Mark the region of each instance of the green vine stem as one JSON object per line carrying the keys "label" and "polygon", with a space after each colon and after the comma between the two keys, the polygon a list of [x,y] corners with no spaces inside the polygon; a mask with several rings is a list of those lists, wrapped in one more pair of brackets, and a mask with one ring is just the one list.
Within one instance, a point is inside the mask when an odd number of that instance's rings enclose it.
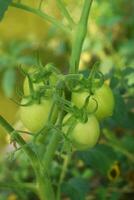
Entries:
{"label": "green vine stem", "polygon": [[38,158],[35,153],[36,152],[33,152],[31,148],[30,149],[30,145],[29,147],[24,140],[14,128],[0,115],[0,124],[7,132],[12,138],[15,141],[20,145],[31,161],[34,168],[35,170],[36,168],[36,166]]}
{"label": "green vine stem", "polygon": [[[43,161],[44,165],[42,170],[40,170],[40,174],[39,172],[37,176],[38,182],[38,187],[39,195],[41,200],[55,200],[55,197],[54,192],[52,186],[51,180],[49,174],[49,170],[51,169],[51,165],[55,152],[60,140],[61,136],[55,129],[52,134],[53,134],[51,138],[50,142],[47,147],[47,149],[45,153]],[[61,128],[61,124],[64,116],[62,110],[59,114],[59,116],[56,125],[57,126],[60,128]]]}
{"label": "green vine stem", "polygon": [[70,61],[70,71],[68,72],[73,73],[77,73],[79,66],[80,57],[82,50],[83,43],[86,35],[87,33],[87,29],[88,21],[90,10],[93,0],[85,0],[83,8],[79,22],[76,26],[74,32],[73,38],[74,40],[73,39],[72,51]]}
{"label": "green vine stem", "polygon": [[[46,171],[50,169],[51,165],[51,162],[52,160],[56,149],[61,137],[60,133],[57,132],[57,130],[54,130],[50,143],[48,144],[46,152],[44,158],[44,167]],[[62,110],[59,114],[59,117],[56,124],[56,127],[61,128],[61,125],[64,115]]]}
{"label": "green vine stem", "polygon": [[23,189],[28,190],[35,192],[36,191],[36,187],[35,187],[34,183],[19,183],[21,182],[13,183],[14,182],[10,183],[1,183],[0,181],[0,188],[2,188],[13,189],[13,190],[17,188],[19,190],[25,190]]}
{"label": "green vine stem", "polygon": [[61,29],[66,32],[70,32],[70,28],[69,27],[65,27],[64,25],[54,18],[55,17],[50,16],[44,12],[43,12],[39,9],[33,8],[28,6],[21,3],[18,3],[12,2],[11,5],[13,7],[25,10],[26,11],[30,12],[37,15],[43,19],[51,23],[57,27]]}
{"label": "green vine stem", "polygon": [[61,137],[59,133],[55,132],[53,132],[53,135],[50,141],[50,142],[47,147],[47,151],[45,152],[44,161],[44,165],[43,170],[39,170],[43,172],[40,173],[40,171],[37,175],[38,183],[38,187],[39,195],[41,200],[53,200],[55,199],[54,194],[54,192],[52,186],[51,180],[49,176],[50,174],[49,175],[49,171],[51,168],[51,163],[56,149],[59,142],[60,137]]}
{"label": "green vine stem", "polygon": [[53,190],[51,181],[48,175],[43,173],[44,174],[40,173],[40,175],[38,172],[37,181],[37,185],[38,183],[37,187],[38,193],[40,200],[55,200],[54,190],[53,192]]}
{"label": "green vine stem", "polygon": [[39,9],[40,11],[43,3],[43,0],[40,0],[39,7]]}
{"label": "green vine stem", "polygon": [[75,24],[75,23],[69,13],[65,6],[63,1],[61,0],[56,0],[57,4],[57,5],[59,9],[63,15],[64,17],[65,15],[65,17],[68,21],[70,25],[71,29]]}

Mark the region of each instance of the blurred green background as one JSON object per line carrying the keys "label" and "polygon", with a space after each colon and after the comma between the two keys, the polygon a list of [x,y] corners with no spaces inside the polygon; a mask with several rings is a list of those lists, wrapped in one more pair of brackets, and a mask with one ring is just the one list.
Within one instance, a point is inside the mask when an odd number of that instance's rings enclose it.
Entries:
{"label": "blurred green background", "polygon": [[[74,155],[74,161],[70,164],[68,174],[63,185],[63,200],[69,198],[73,200],[85,200],[87,195],[87,200],[93,199],[100,200],[134,200],[134,133],[133,134],[134,127],[133,99],[134,89],[134,1],[120,0],[95,0],[92,6],[87,36],[84,43],[80,64],[80,70],[85,70],[91,68],[95,62],[99,62],[99,68],[104,74],[114,92],[116,100],[116,108],[113,118],[107,120],[102,123],[102,136],[98,145],[92,150],[82,153],[79,152]],[[18,106],[11,99],[18,99],[18,90],[22,91],[23,75],[20,70],[20,66],[25,66],[29,67],[37,64],[37,55],[39,54],[41,60],[44,65],[49,62],[52,62],[65,73],[68,69],[69,63],[69,58],[71,50],[71,35],[67,35],[63,32],[40,18],[32,14],[16,8],[10,7],[9,8],[0,24],[0,113],[11,123],[16,126],[19,126],[18,111]],[[4,159],[7,155],[9,150],[9,139],[6,135],[5,131],[0,127],[0,157],[1,163],[5,162],[4,168],[0,163],[0,181],[7,180],[6,174],[8,173],[9,180],[24,180],[33,181],[34,175],[30,172],[30,168],[24,155],[19,157],[19,162],[14,158],[7,161]],[[0,200],[27,200],[37,198],[27,192],[25,195],[18,191],[14,190],[0,190]],[[83,0],[64,0],[68,9],[76,22],[79,18]],[[49,0],[45,0],[42,8],[51,15],[66,23],[56,6],[55,1]],[[60,166],[55,159],[53,167],[53,175],[56,181],[60,171]],[[36,8],[38,5],[38,0],[22,0],[23,3]],[[8,171],[12,165],[12,173]],[[18,165],[24,160],[22,165]],[[76,197],[74,193],[78,193]]]}

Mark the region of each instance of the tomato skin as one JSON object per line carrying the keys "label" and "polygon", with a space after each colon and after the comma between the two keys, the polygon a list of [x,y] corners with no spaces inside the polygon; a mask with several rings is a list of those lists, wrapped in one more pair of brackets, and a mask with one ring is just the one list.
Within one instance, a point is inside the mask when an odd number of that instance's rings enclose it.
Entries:
{"label": "tomato skin", "polygon": [[[95,114],[99,121],[107,117],[112,116],[115,104],[114,96],[112,91],[110,87],[106,84],[103,84],[100,88],[96,89],[96,90],[94,94],[95,95],[91,95],[87,108],[88,112],[91,113],[96,109],[96,106],[98,106],[96,111]],[[87,96],[89,95],[89,93],[85,91],[84,91],[80,93],[75,93],[77,92],[72,93],[72,101],[77,107],[81,108],[83,105]]]}
{"label": "tomato skin", "polygon": [[[40,104],[34,103],[30,105],[26,106],[21,106],[20,109],[20,118],[23,124],[29,131],[33,132],[37,132],[41,130],[43,128],[47,121],[49,113],[51,108],[52,102],[51,100],[42,100],[42,102]],[[23,104],[25,103],[24,98],[21,103]]]}
{"label": "tomato skin", "polygon": [[[72,143],[77,150],[88,150],[86,149],[94,147],[98,140],[100,133],[100,129],[98,121],[94,115],[90,115],[88,118],[88,121],[85,123],[80,122],[77,118],[77,120],[76,124],[72,131],[69,134],[68,132],[68,136],[72,142]],[[65,123],[70,116],[70,114],[67,114],[64,119],[64,121]],[[65,125],[65,127],[63,129],[64,132],[67,131],[67,125]]]}

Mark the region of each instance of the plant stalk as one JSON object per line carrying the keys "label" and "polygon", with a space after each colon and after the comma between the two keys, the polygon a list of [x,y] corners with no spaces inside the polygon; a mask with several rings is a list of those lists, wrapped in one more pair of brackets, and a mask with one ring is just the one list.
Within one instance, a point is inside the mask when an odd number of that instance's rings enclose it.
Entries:
{"label": "plant stalk", "polygon": [[54,192],[53,190],[51,181],[48,175],[46,174],[41,174],[43,173],[39,174],[38,172],[37,177],[37,186],[38,194],[40,198],[40,200],[55,200]]}
{"label": "plant stalk", "polygon": [[34,168],[35,170],[36,166],[38,159],[35,153],[30,147],[30,146],[27,145],[25,141],[13,127],[0,115],[0,124],[7,132],[12,138],[13,136],[14,141],[16,141],[22,148],[31,161]]}
{"label": "plant stalk", "polygon": [[76,26],[73,37],[74,41],[73,39],[72,51],[70,61],[70,67],[69,72],[72,73],[76,73],[78,72],[80,57],[82,51],[82,47],[84,42],[85,36],[86,38],[87,31],[88,21],[90,10],[93,0],[85,0],[83,8],[79,22]]}
{"label": "plant stalk", "polygon": [[[44,156],[43,161],[44,165],[42,169],[41,170],[40,169],[38,174],[38,171],[36,176],[37,176],[38,188],[38,192],[41,200],[55,200],[55,195],[52,187],[52,183],[50,177],[50,171],[52,162],[56,149],[61,138],[61,136],[55,129],[52,134],[53,134],[51,138],[50,142],[47,147],[47,149]],[[59,116],[57,121],[56,126],[60,127],[63,119],[63,113],[62,110],[60,114],[59,112]]]}
{"label": "plant stalk", "polygon": [[54,18],[55,17],[50,16],[44,12],[43,12],[39,9],[33,8],[28,6],[21,3],[18,3],[12,2],[11,5],[13,7],[21,9],[32,13],[37,15],[43,19],[51,23],[57,27],[61,29],[66,32],[70,32],[70,28],[69,27],[65,27],[64,25]]}
{"label": "plant stalk", "polygon": [[[56,129],[55,131],[54,129],[53,133],[50,143],[48,145],[44,158],[44,168],[45,170],[49,170],[51,166],[51,162],[53,158],[55,151],[59,142],[61,138],[60,132],[59,134]],[[57,121],[56,126],[59,126],[57,127],[61,128],[61,124],[63,119],[64,114],[63,116],[63,112],[62,110],[59,114],[59,117]]]}
{"label": "plant stalk", "polygon": [[72,28],[75,24],[73,20],[65,6],[63,1],[61,0],[56,0],[57,4],[58,7],[61,12],[62,12],[63,16],[65,16],[65,17],[67,20],[71,28],[72,30]]}

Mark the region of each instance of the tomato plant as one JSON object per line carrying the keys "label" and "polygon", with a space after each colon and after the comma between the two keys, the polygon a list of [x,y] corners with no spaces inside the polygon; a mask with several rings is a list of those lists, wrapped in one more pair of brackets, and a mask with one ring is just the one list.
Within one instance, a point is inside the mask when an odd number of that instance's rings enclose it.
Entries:
{"label": "tomato plant", "polygon": [[[94,115],[89,115],[88,118],[87,122],[82,122],[78,119],[76,119],[76,122],[74,126],[70,131],[67,136],[71,141],[74,147],[78,150],[85,150],[89,148],[91,148],[97,143],[100,133],[99,123]],[[66,123],[66,122],[70,116],[70,114],[67,114],[64,119],[64,123]],[[63,130],[67,131],[67,125],[66,125]]]}
{"label": "tomato plant", "polygon": [[[28,158],[33,169],[34,177],[35,181],[31,184],[27,183],[21,183],[24,180],[30,180],[28,179],[22,178],[20,183],[20,190],[25,188],[29,191],[30,190],[37,195],[37,199],[44,200],[59,200],[62,198],[61,191],[62,187],[61,187],[67,171],[68,157],[73,155],[73,151],[69,153],[70,149],[65,147],[66,144],[73,146],[75,150],[79,151],[85,155],[85,150],[88,154],[92,150],[92,156],[96,153],[93,148],[98,142],[100,134],[100,126],[99,121],[112,115],[115,102],[113,93],[110,87],[104,83],[100,87],[92,88],[92,81],[95,82],[96,75],[100,74],[94,65],[88,75],[88,77],[81,73],[79,73],[80,61],[84,40],[87,34],[89,13],[93,0],[87,0],[81,1],[82,9],[80,19],[76,22],[71,16],[64,2],[60,0],[56,0],[58,8],[66,20],[59,20],[56,18],[51,16],[42,8],[42,4],[47,2],[41,0],[39,3],[38,8],[32,7],[20,1],[9,1],[5,4],[2,0],[2,9],[0,9],[0,17],[2,17],[8,5],[28,11],[41,17],[54,25],[64,31],[66,35],[71,36],[72,47],[68,61],[68,71],[63,68],[62,70],[57,69],[56,64],[42,64],[40,61],[35,64],[35,70],[28,71],[22,70],[26,76],[24,80],[23,90],[23,94],[21,94],[20,111],[20,119],[24,125],[30,132],[33,139],[28,142],[21,135],[22,132],[8,123],[1,115],[0,118],[0,124],[4,127],[11,137],[11,140],[16,150],[22,150]],[[57,156],[63,159],[63,167],[60,166],[56,175],[56,178],[53,182],[53,176],[54,170],[51,168],[57,166],[58,161]],[[47,136],[45,137],[40,137],[41,141],[38,145],[34,139],[40,134]],[[101,140],[102,144],[106,140],[105,138],[109,133],[105,131],[105,137]],[[95,156],[94,162],[88,162],[89,165],[96,162],[99,156]],[[101,82],[101,78],[95,83],[95,85]],[[112,137],[112,146],[115,140]],[[125,152],[132,160],[131,155]],[[73,171],[69,176],[73,174],[78,174]],[[56,116],[54,121],[53,118],[55,115],[56,110]],[[80,199],[87,199],[82,196]],[[113,167],[109,173],[113,172]],[[20,147],[16,146],[16,142]],[[104,158],[104,154],[100,154]],[[67,20],[67,23],[63,23]]]}
{"label": "tomato plant", "polygon": [[[95,114],[98,119],[101,120],[110,116],[112,116],[114,108],[115,102],[113,93],[111,89],[108,85],[104,84],[101,87],[96,89],[93,95],[90,96],[88,106],[87,104],[87,109],[89,113],[91,113],[95,111]],[[77,92],[73,92],[72,95],[72,102],[77,106],[80,108],[83,106],[86,99],[89,94],[88,92],[84,91],[78,93]]]}

